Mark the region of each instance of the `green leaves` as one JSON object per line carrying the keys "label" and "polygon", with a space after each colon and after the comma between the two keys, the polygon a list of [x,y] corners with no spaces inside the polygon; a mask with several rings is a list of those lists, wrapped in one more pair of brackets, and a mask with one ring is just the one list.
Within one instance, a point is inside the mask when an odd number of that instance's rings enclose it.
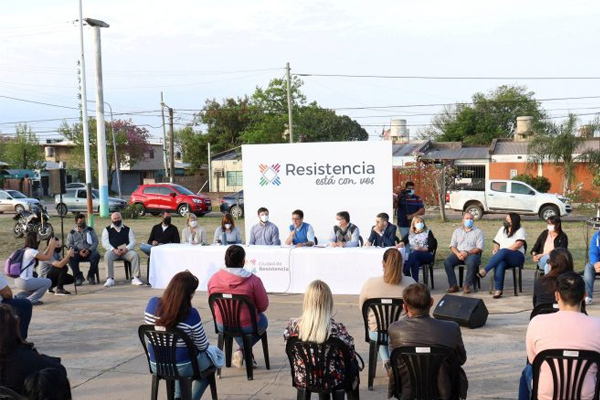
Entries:
{"label": "green leaves", "polygon": [[13,168],[18,169],[39,169],[43,168],[45,160],[43,152],[39,144],[38,138],[28,125],[24,124],[20,124],[16,126],[16,133],[14,138],[7,138],[2,140],[3,153],[2,160],[7,163]]}

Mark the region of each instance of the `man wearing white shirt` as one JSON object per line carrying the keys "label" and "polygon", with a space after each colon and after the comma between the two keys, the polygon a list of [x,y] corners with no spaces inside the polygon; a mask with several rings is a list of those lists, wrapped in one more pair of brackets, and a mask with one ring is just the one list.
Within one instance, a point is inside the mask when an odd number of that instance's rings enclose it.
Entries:
{"label": "man wearing white shirt", "polygon": [[125,260],[131,263],[131,270],[133,277],[131,281],[132,285],[143,285],[139,278],[140,272],[139,265],[140,263],[138,254],[134,251],[135,239],[133,232],[130,228],[122,224],[122,217],[120,213],[116,212],[111,215],[112,224],[104,229],[102,235],[102,244],[106,251],[105,255],[106,271],[107,280],[104,286],[107,287],[114,286],[114,261],[119,260]]}

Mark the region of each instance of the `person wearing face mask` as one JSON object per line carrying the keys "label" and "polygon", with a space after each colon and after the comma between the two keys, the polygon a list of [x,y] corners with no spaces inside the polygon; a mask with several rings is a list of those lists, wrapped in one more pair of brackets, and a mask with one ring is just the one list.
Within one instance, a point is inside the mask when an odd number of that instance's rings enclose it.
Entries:
{"label": "person wearing face mask", "polygon": [[176,226],[172,225],[171,213],[164,211],[161,214],[162,222],[153,226],[150,235],[146,244],[140,244],[140,250],[149,256],[153,247],[163,244],[176,243],[180,243],[180,239],[179,232]]}
{"label": "person wearing face mask", "polygon": [[481,261],[481,255],[484,249],[485,243],[485,238],[483,232],[478,228],[474,226],[474,217],[466,211],[463,215],[462,226],[456,229],[453,233],[450,244],[451,254],[445,259],[444,263],[449,285],[448,293],[454,293],[460,290],[458,286],[454,268],[458,265],[464,264],[467,268],[463,289],[463,293],[470,293],[474,278]]}
{"label": "person wearing face mask", "polygon": [[427,227],[423,218],[419,216],[413,218],[409,233],[405,236],[400,244],[401,248],[409,244],[411,251],[404,265],[403,270],[404,275],[411,276],[418,283],[419,271],[421,265],[432,263],[434,258],[433,252],[437,247],[438,243],[431,230]]}
{"label": "person wearing face mask", "polygon": [[119,260],[128,260],[131,264],[131,271],[133,276],[131,284],[138,286],[143,284],[139,278],[140,274],[140,262],[138,254],[134,249],[135,245],[135,237],[132,230],[122,223],[122,215],[118,212],[111,214],[111,224],[104,229],[102,235],[102,245],[106,251],[104,256],[106,265],[106,275],[107,279],[104,285],[106,287],[114,286],[114,261]]}
{"label": "person wearing face mask", "polygon": [[330,234],[329,241],[329,246],[334,247],[359,247],[360,243],[360,232],[358,227],[350,222],[350,214],[346,211],[340,211],[336,215],[337,224],[333,228]]}
{"label": "person wearing face mask", "polygon": [[21,265],[21,273],[19,277],[14,280],[16,287],[22,291],[13,296],[18,299],[23,298],[27,298],[34,306],[43,304],[41,299],[52,284],[52,280],[45,278],[34,277],[34,269],[38,261],[49,261],[52,257],[57,244],[56,240],[49,241],[47,248],[43,253],[38,250],[40,242],[36,232],[28,232],[25,237],[25,243],[23,257]]}
{"label": "person wearing face mask", "polygon": [[550,252],[556,248],[568,249],[568,237],[563,231],[560,217],[556,215],[548,218],[547,221],[547,228],[540,235],[536,241],[531,251],[533,257],[533,261],[537,263],[538,268],[544,270],[544,274],[548,274],[549,271],[548,260],[550,256]]}
{"label": "person wearing face mask", "polygon": [[51,240],[56,240],[56,246],[50,260],[42,261],[40,264],[40,277],[49,279],[52,281],[52,285],[48,290],[49,293],[53,293],[56,295],[70,295],[70,292],[64,289],[64,285],[72,284],[75,280],[73,276],[67,273],[68,268],[66,266],[75,253],[73,248],[71,248],[66,252],[64,257],[61,259],[62,244],[58,238],[49,238],[47,242],[48,246]]}
{"label": "person wearing face mask", "polygon": [[267,208],[261,206],[257,212],[260,222],[251,228],[250,237],[248,244],[251,245],[271,245],[280,246],[281,242],[279,236],[279,231],[277,226],[269,221],[269,212]]}
{"label": "person wearing face mask", "polygon": [[307,246],[308,247],[315,245],[315,237],[313,227],[309,224],[303,222],[304,212],[300,209],[293,211],[292,216],[292,220],[293,224],[289,225],[290,233],[288,237],[285,242],[286,245],[293,245],[299,247]]}
{"label": "person wearing face mask", "polygon": [[228,213],[223,215],[221,223],[221,226],[217,227],[214,234],[214,238],[213,243],[226,245],[233,244],[238,244],[242,243],[242,240],[240,230],[235,225],[234,218]]}
{"label": "person wearing face mask", "polygon": [[482,279],[491,269],[495,269],[494,278],[495,293],[492,298],[497,299],[501,297],[503,292],[505,270],[507,266],[518,268],[522,268],[524,262],[524,258],[526,242],[526,234],[525,229],[521,227],[520,215],[514,213],[509,213],[503,223],[503,227],[500,228],[493,241],[494,244],[492,252],[493,255],[489,262],[484,268],[480,268],[479,275]]}
{"label": "person wearing face mask", "polygon": [[365,246],[386,247],[396,247],[396,235],[397,227],[394,225],[389,223],[389,215],[386,213],[379,213],[376,218],[376,224],[372,228],[371,232]]}
{"label": "person wearing face mask", "polygon": [[188,213],[186,227],[182,231],[182,243],[188,243],[194,245],[198,244],[205,245],[207,244],[207,236],[205,230],[199,226],[196,215],[192,213]]}
{"label": "person wearing face mask", "polygon": [[80,261],[90,261],[90,268],[87,275],[88,284],[95,285],[96,281],[95,277],[98,271],[100,256],[97,250],[99,242],[96,232],[93,228],[86,225],[86,219],[85,215],[80,213],[76,215],[75,219],[76,225],[69,233],[67,239],[67,248],[74,249],[74,256],[68,261],[74,276],[76,285],[80,285],[84,283],[83,275],[79,267]]}
{"label": "person wearing face mask", "polygon": [[405,183],[405,189],[400,192],[396,197],[397,209],[397,225],[399,228],[401,237],[406,236],[409,232],[413,218],[417,216],[420,216],[425,214],[424,204],[421,198],[414,193],[415,185],[413,182],[409,181]]}

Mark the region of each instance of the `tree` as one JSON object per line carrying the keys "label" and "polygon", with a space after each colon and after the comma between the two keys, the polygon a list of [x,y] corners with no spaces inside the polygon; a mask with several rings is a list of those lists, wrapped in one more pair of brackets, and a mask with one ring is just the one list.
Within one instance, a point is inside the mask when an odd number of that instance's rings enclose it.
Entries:
{"label": "tree", "polygon": [[532,116],[536,124],[547,116],[540,104],[534,97],[535,93],[523,86],[503,85],[488,93],[475,93],[472,97],[472,104],[457,103],[451,106],[447,106],[438,114],[431,119],[432,126],[422,131],[420,135],[440,141],[458,141],[473,145],[488,145],[496,138],[510,137],[514,134],[517,116]]}
{"label": "tree", "polygon": [[24,124],[20,124],[16,126],[16,134],[14,138],[10,138],[6,140],[6,146],[3,142],[4,152],[4,161],[14,168],[25,169],[40,169],[44,167],[45,158],[37,137],[28,125]]}
{"label": "tree", "polygon": [[344,141],[349,141],[368,140],[368,133],[355,121],[346,116],[339,116],[332,110],[321,108],[314,102],[307,106],[301,107],[298,111],[295,117],[295,135],[304,142]]}
{"label": "tree", "polygon": [[196,123],[201,123],[207,125],[207,131],[206,135],[212,146],[216,152],[224,151],[242,144],[242,133],[247,130],[250,124],[254,121],[256,112],[255,107],[251,105],[250,100],[246,95],[242,98],[227,98],[222,100],[221,104],[214,99],[207,100],[202,110],[196,117]]}
{"label": "tree", "polygon": [[528,184],[538,191],[542,193],[547,193],[551,187],[551,183],[547,177],[541,176],[534,176],[526,174],[520,174],[522,175],[517,175],[512,178],[512,180],[523,182]]}
{"label": "tree", "polygon": [[[588,149],[579,155],[578,160],[585,163],[589,171],[592,173],[593,177],[592,184],[595,189],[600,189],[600,150],[594,149]],[[591,121],[582,127],[581,130],[582,135],[585,139],[595,137],[600,131],[600,115],[598,115]]]}
{"label": "tree", "polygon": [[559,124],[552,122],[538,125],[537,131],[528,146],[528,159],[529,163],[538,164],[548,160],[557,164],[556,168],[562,168],[565,176],[563,183],[564,192],[570,191],[574,176],[577,157],[573,156],[587,138],[577,135],[577,119],[574,114],[569,114],[567,120]]}
{"label": "tree", "polygon": [[204,135],[198,131],[194,131],[192,126],[188,126],[175,132],[176,142],[182,150],[182,161],[190,164],[190,172],[194,173],[200,169],[202,165],[207,164],[208,158],[208,151],[207,147],[208,141],[208,135]]}

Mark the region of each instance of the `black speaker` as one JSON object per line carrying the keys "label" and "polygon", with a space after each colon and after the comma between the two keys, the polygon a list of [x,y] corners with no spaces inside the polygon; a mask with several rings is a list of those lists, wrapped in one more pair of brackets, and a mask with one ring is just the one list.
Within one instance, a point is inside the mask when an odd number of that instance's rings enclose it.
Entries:
{"label": "black speaker", "polygon": [[445,295],[439,302],[433,313],[434,318],[442,320],[456,321],[459,325],[468,327],[472,329],[483,326],[486,322],[489,313],[482,299],[450,295]]}
{"label": "black speaker", "polygon": [[52,195],[59,194],[66,194],[66,170],[62,169],[53,169],[49,171],[49,181],[50,191]]}

